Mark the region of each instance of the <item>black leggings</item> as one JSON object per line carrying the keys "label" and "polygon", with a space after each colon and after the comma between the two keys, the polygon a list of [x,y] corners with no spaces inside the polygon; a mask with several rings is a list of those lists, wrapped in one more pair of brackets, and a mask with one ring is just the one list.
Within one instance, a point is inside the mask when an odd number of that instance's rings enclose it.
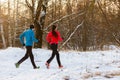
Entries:
{"label": "black leggings", "polygon": [[24,61],[29,57],[30,57],[31,62],[34,68],[36,68],[35,62],[34,61],[34,57],[32,53],[32,46],[26,46],[26,50],[27,48],[25,56],[17,62],[19,63],[17,64],[20,64]]}
{"label": "black leggings", "polygon": [[57,50],[58,44],[51,44],[52,53],[51,57],[47,60],[47,63],[50,63],[52,61],[56,54],[56,56],[57,62],[60,67],[61,65],[59,54]]}

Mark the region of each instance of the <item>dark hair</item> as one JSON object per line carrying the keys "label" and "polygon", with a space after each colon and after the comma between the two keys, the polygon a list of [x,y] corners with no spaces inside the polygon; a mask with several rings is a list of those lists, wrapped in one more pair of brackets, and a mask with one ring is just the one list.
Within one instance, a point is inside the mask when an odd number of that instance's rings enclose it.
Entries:
{"label": "dark hair", "polygon": [[58,35],[55,30],[56,29],[56,25],[52,25],[52,34],[56,37],[58,37]]}
{"label": "dark hair", "polygon": [[34,27],[34,25],[30,25],[30,29],[33,29]]}

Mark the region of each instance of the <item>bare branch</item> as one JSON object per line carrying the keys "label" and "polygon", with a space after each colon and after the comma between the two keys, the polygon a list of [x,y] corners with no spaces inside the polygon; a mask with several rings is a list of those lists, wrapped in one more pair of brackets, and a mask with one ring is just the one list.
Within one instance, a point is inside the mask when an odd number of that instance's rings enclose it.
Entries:
{"label": "bare branch", "polygon": [[100,9],[108,25],[111,26],[106,15],[103,10],[101,6],[100,2],[97,2]]}
{"label": "bare branch", "polygon": [[67,40],[60,46],[59,50],[68,42],[78,29],[79,27],[83,25],[84,21],[84,20],[81,22],[82,23],[77,26],[76,27]]}
{"label": "bare branch", "polygon": [[40,0],[39,0],[36,12],[36,20],[40,19],[39,18],[42,6],[42,2],[44,1]]}
{"label": "bare branch", "polygon": [[30,5],[30,3],[26,0],[25,0],[27,5],[30,9],[32,12],[32,5]]}
{"label": "bare branch", "polygon": [[83,12],[79,14],[77,13],[73,13],[69,15],[64,16],[61,18],[53,22],[49,25],[48,26],[45,30],[44,28],[44,31],[48,31],[46,30],[52,25],[64,19],[76,14],[81,15],[82,15],[86,12]]}
{"label": "bare branch", "polygon": [[112,35],[114,39],[118,44],[120,47],[120,41],[116,38],[115,34],[112,34]]}

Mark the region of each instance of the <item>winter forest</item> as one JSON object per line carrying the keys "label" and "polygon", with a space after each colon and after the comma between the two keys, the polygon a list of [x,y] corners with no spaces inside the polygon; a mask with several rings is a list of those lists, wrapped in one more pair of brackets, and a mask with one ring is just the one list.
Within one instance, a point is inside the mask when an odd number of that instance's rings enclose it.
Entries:
{"label": "winter forest", "polygon": [[[0,80],[120,80],[120,0],[0,0]],[[33,46],[26,46],[21,44],[20,39],[20,34],[25,31],[29,28],[32,23],[34,26],[35,37],[38,39],[38,43],[34,43]],[[46,38],[47,35],[51,29],[52,25],[56,25],[59,32],[63,41],[58,43],[58,49],[55,43],[55,50],[51,49],[52,44],[49,44]],[[50,63],[50,58],[55,56],[57,57]],[[24,63],[21,62],[27,59]],[[22,58],[20,62],[20,58]],[[58,39],[58,34],[57,37]],[[31,40],[31,35],[30,38]]]}
{"label": "winter forest", "polygon": [[3,48],[10,47],[8,46],[15,47],[20,47],[21,45],[19,41],[19,37],[20,33],[27,29],[31,23],[35,25],[35,32],[36,38],[40,40],[40,42],[36,44],[34,44],[34,47],[41,48],[47,47],[48,45],[45,39],[46,34],[47,34],[50,29],[51,24],[56,24],[61,35],[64,39],[64,41],[59,45],[61,49],[76,50],[84,51],[89,50],[99,50],[108,49],[107,46],[111,45],[115,45],[119,46],[120,44],[120,0],[0,0],[0,33],[1,31],[0,38],[1,36],[0,43],[0,47]]}

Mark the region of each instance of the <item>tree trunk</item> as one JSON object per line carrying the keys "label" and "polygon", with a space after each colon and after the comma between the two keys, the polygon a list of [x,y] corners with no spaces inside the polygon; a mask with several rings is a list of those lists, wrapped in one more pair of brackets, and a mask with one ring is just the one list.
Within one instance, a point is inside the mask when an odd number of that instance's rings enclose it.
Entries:
{"label": "tree trunk", "polygon": [[6,48],[6,43],[4,33],[3,26],[4,25],[0,24],[1,35],[3,44],[3,47]]}
{"label": "tree trunk", "polygon": [[9,14],[8,19],[8,27],[9,31],[8,29],[9,35],[8,33],[9,37],[8,35],[9,38],[8,43],[9,41],[9,46],[12,47],[12,37],[11,32],[10,19],[10,0],[8,0],[8,16]]}
{"label": "tree trunk", "polygon": [[42,4],[41,10],[42,8],[40,16],[40,21],[39,21],[41,23],[37,23],[39,22],[37,21],[35,19],[34,23],[36,27],[36,38],[40,40],[39,41],[36,45],[35,43],[35,47],[42,48],[42,43],[43,39],[42,41],[43,36],[43,32],[45,21],[46,13],[46,9],[48,1],[46,0],[44,2],[44,4]]}
{"label": "tree trunk", "polygon": [[85,4],[85,9],[84,20],[84,24],[82,37],[82,47],[83,51],[86,51],[87,49],[88,38],[87,33],[88,33],[87,30],[88,32],[87,25],[87,18],[86,20],[89,8],[89,2],[90,1],[86,2],[85,2],[84,6]]}
{"label": "tree trunk", "polygon": [[35,47],[40,48],[42,48],[42,40],[43,32],[38,22],[36,21],[35,20],[34,24],[36,28],[35,27],[36,34],[36,38],[40,41],[37,43],[35,43]]}

